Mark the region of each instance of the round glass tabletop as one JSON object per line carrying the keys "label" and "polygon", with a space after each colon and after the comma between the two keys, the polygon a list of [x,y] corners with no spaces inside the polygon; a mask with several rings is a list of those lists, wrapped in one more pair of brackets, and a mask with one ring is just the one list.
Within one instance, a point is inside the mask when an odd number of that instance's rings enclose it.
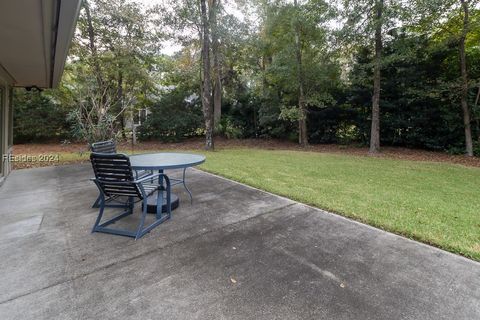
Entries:
{"label": "round glass tabletop", "polygon": [[161,170],[170,169],[185,168],[195,166],[205,162],[205,156],[201,155],[184,153],[152,153],[150,154],[142,154],[134,155],[130,156],[130,160],[132,168],[136,170]]}

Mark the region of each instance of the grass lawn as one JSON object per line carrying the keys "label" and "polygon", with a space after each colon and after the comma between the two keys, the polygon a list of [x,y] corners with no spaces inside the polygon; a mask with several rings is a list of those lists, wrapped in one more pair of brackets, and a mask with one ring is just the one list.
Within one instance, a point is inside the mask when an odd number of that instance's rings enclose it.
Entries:
{"label": "grass lawn", "polygon": [[[211,152],[201,152],[207,155],[207,161],[199,168],[255,187],[355,219],[380,228],[440,247],[476,260],[480,261],[480,168],[467,167],[454,164],[400,160],[342,154],[335,154],[312,152],[269,150],[249,148],[237,148]],[[60,163],[65,163],[88,159],[89,153],[60,152]]]}
{"label": "grass lawn", "polygon": [[255,187],[352,218],[380,228],[437,246],[442,248],[480,261],[480,169],[450,164],[429,163],[356,156],[293,151],[275,151],[252,149],[235,149],[207,153],[207,160],[202,169]]}

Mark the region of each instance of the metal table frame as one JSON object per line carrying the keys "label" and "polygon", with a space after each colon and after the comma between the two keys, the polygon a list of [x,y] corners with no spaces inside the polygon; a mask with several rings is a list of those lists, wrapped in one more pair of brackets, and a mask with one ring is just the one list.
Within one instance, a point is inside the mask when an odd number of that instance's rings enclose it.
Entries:
{"label": "metal table frame", "polygon": [[[159,153],[141,154],[131,155],[130,158],[132,169],[135,170],[157,171],[160,173],[164,173],[165,170],[179,169],[183,169],[182,179],[170,178],[171,184],[172,187],[176,185],[182,184],[184,188],[188,194],[190,198],[191,203],[193,203],[193,197],[191,192],[186,184],[186,170],[190,167],[196,166],[205,162],[205,158],[203,155],[199,155],[184,153],[168,153]],[[188,161],[174,163],[174,162],[166,164],[158,163],[141,164],[138,160],[139,158],[160,156],[165,155],[174,157],[177,156],[183,157],[188,156],[192,158]],[[162,176],[159,176],[159,184],[163,184]]]}

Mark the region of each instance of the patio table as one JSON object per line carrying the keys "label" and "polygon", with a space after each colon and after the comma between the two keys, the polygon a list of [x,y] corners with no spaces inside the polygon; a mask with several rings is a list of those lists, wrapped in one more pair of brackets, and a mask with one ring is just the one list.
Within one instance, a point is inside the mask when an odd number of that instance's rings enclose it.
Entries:
{"label": "patio table", "polygon": [[[182,184],[189,195],[191,202],[193,201],[192,194],[186,184],[186,169],[190,167],[196,166],[205,162],[205,156],[185,153],[167,153],[163,152],[161,153],[141,154],[129,156],[132,169],[137,170],[142,170],[157,171],[164,174],[164,170],[177,169],[183,169],[182,179],[178,179],[170,178],[172,186],[179,184]],[[155,196],[151,196],[148,200],[148,204],[147,211],[150,213],[156,213],[156,208],[157,200]],[[179,203],[179,199],[178,196],[172,193],[171,200],[172,210],[178,207]],[[162,211],[166,211],[166,198],[164,197],[163,202]],[[163,178],[159,177],[159,183],[163,185]]]}

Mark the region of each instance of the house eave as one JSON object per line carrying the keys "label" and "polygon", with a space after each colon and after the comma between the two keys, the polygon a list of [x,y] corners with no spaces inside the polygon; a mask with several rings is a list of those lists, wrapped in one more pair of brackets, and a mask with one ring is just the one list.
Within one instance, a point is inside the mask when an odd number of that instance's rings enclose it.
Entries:
{"label": "house eave", "polygon": [[57,86],[61,79],[68,52],[75,29],[78,16],[80,10],[81,0],[17,0],[13,1],[0,1],[0,55],[0,77],[6,78],[14,86],[21,87],[36,86],[40,88],[49,88]]}

